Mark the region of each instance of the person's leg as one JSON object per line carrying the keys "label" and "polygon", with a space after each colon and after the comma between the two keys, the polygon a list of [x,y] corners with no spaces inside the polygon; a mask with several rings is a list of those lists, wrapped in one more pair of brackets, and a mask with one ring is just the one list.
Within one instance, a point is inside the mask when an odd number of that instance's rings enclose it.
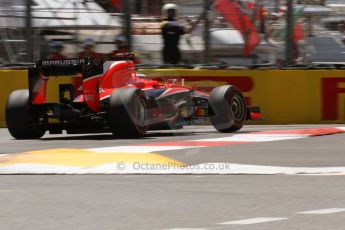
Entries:
{"label": "person's leg", "polygon": [[176,49],[175,56],[175,61],[176,63],[174,64],[177,64],[181,62],[181,54],[179,49]]}
{"label": "person's leg", "polygon": [[170,48],[166,48],[168,49],[164,49],[163,54],[164,63],[169,64],[176,64],[178,63],[176,51]]}
{"label": "person's leg", "polygon": [[170,65],[171,64],[177,64],[179,63],[181,59],[181,55],[178,49],[170,49],[168,53],[169,53],[168,57]]}
{"label": "person's leg", "polygon": [[168,55],[168,51],[164,48],[162,51],[163,61],[164,65],[166,63],[168,63],[169,59]]}

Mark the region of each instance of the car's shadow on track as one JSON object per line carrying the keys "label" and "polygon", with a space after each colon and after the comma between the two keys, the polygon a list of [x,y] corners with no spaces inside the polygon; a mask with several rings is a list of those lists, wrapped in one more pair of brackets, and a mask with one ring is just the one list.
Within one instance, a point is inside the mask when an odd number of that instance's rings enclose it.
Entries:
{"label": "car's shadow on track", "polygon": [[218,132],[175,132],[177,133],[171,132],[149,132],[142,138],[136,138],[138,139],[132,138],[120,138],[115,136],[111,134],[98,134],[84,135],[80,135],[76,136],[76,135],[71,136],[55,137],[45,137],[41,138],[42,141],[67,140],[75,141],[76,140],[151,140],[149,139],[154,140],[163,137],[193,136],[217,133]]}

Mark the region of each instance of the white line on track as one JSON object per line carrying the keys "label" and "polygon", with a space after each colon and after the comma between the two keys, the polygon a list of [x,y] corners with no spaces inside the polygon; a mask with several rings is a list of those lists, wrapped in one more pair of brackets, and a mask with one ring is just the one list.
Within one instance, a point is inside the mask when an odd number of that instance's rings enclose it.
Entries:
{"label": "white line on track", "polygon": [[223,223],[219,223],[217,224],[226,225],[246,225],[262,223],[277,221],[284,220],[285,220],[289,218],[284,218],[266,217],[262,217],[260,218],[244,219],[240,220],[224,222]]}
{"label": "white line on track", "polygon": [[325,214],[330,214],[342,212],[345,212],[345,208],[331,208],[329,209],[325,209],[315,210],[300,212],[297,213],[300,214],[312,214],[316,215]]}
{"label": "white line on track", "polygon": [[205,139],[195,140],[198,141],[206,141],[217,142],[221,141],[228,142],[236,141],[243,142],[267,142],[274,141],[289,140],[296,139],[305,138],[309,137],[309,135],[301,134],[238,134],[228,137],[215,138]]}
{"label": "white line on track", "polygon": [[336,127],[337,129],[345,131],[345,127]]}
{"label": "white line on track", "polygon": [[173,146],[165,145],[159,146],[148,146],[150,145],[144,146],[119,146],[96,148],[91,148],[87,150],[99,153],[108,153],[125,152],[146,153],[164,151],[170,151],[186,149],[194,149],[201,148],[209,146],[203,146],[202,141],[213,142],[234,142],[232,141],[241,142],[265,142],[276,141],[297,139],[309,137],[306,135],[284,134],[236,134],[230,137],[214,138],[207,139],[191,140],[190,142],[200,143],[200,145],[194,146],[184,146],[184,142],[181,140],[181,145]]}
{"label": "white line on track", "polygon": [[113,147],[95,148],[87,149],[87,150],[99,153],[117,153],[121,152],[132,153],[130,152],[137,153],[147,153],[163,151],[179,150],[183,149],[192,148],[199,148],[204,146],[119,146],[117,147]]}
{"label": "white line on track", "polygon": [[171,229],[163,229],[166,230],[208,230],[205,228],[173,228]]}
{"label": "white line on track", "polygon": [[301,167],[280,167],[270,166],[250,165],[246,165],[226,163],[208,163],[183,167],[179,167],[173,166],[165,168],[163,167],[159,168],[140,168],[134,163],[121,164],[122,168],[118,168],[117,162],[113,162],[111,163],[103,164],[92,167],[82,167],[76,166],[56,165],[34,164],[25,164],[21,163],[0,167],[0,174],[23,174],[27,173],[38,174],[44,173],[59,174],[136,174],[161,174],[159,175],[168,174],[194,174],[201,175],[199,174],[209,175],[213,174],[226,175],[236,175],[240,174],[247,175],[274,175],[278,174],[293,175],[336,175],[340,173],[345,173],[345,167],[319,167],[313,168],[309,167],[305,168]]}
{"label": "white line on track", "polygon": [[[247,225],[265,223],[277,221],[280,221],[289,219],[290,218],[280,217],[257,217],[259,218],[244,219],[219,223],[217,224],[220,225]],[[324,209],[307,211],[303,212],[297,212],[297,214],[330,214],[334,213],[343,212],[345,211],[345,208],[330,208],[328,209]],[[163,229],[166,230],[208,230],[205,228],[172,228],[170,229]]]}

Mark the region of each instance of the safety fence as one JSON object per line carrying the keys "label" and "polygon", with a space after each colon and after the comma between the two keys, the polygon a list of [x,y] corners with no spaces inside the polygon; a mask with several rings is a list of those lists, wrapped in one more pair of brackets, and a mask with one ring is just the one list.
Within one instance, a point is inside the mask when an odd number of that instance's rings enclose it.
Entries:
{"label": "safety fence", "polygon": [[[179,83],[184,83],[203,91],[209,92],[216,86],[226,84],[232,84],[238,86],[243,92],[249,105],[260,106],[264,120],[260,121],[259,124],[300,124],[345,123],[345,70],[248,70],[212,70],[178,69],[143,69],[138,72],[146,75],[146,77],[159,79],[164,81],[167,79],[175,79]],[[28,87],[27,76],[27,72],[23,70],[0,70],[0,126],[4,128],[5,122],[4,109],[8,95],[14,90],[19,89],[23,89]],[[48,86],[48,101],[58,97],[58,84],[70,82],[70,78],[52,78]]]}

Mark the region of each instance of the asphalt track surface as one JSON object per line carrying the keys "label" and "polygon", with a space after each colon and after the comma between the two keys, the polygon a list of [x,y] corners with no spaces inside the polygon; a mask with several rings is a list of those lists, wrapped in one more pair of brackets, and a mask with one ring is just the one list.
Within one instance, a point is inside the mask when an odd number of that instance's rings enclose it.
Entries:
{"label": "asphalt track surface", "polygon": [[[268,175],[251,175],[4,175],[0,176],[0,229],[158,229],[187,229],[191,230],[204,229],[323,229],[345,229],[344,175],[286,175],[282,174]],[[159,152],[159,154],[190,165],[212,162],[226,162],[232,164],[259,165],[290,167],[345,167],[345,134],[334,134],[297,139],[191,149],[185,149]],[[89,135],[63,135],[53,136],[47,135],[41,140],[31,141],[18,141],[11,138],[6,129],[0,129],[0,153],[9,155],[22,152],[60,148],[102,148],[112,146],[125,146],[152,143],[219,138],[228,136],[216,132],[210,127],[193,127],[171,133],[164,131],[150,133],[146,138],[138,140],[125,140],[115,139],[109,134]],[[341,126],[345,125],[313,125],[297,126],[247,126],[240,132],[247,133],[257,131],[322,128]]]}

